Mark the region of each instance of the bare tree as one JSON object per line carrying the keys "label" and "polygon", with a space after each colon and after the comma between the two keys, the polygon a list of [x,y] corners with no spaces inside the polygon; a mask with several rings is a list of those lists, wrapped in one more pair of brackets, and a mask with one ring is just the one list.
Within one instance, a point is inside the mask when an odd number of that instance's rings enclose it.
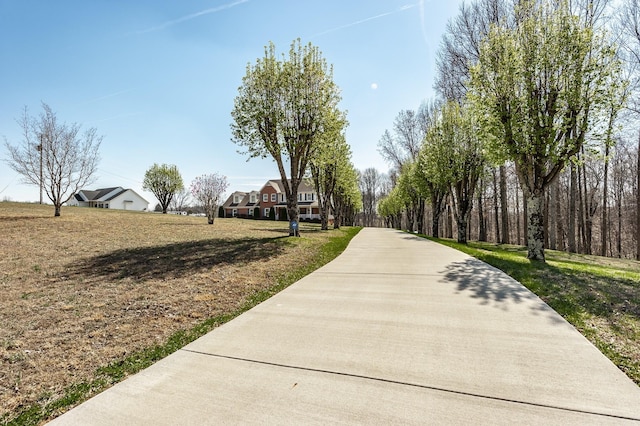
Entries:
{"label": "bare tree", "polygon": [[98,150],[103,138],[97,135],[95,128],[90,128],[80,135],[80,125],[76,123],[70,124],[58,122],[56,115],[47,103],[42,103],[43,110],[39,117],[30,116],[26,107],[19,122],[23,139],[20,145],[12,145],[4,140],[10,157],[5,162],[22,177],[25,184],[40,186],[54,206],[56,216],[60,216],[62,205],[68,201],[83,187],[93,182],[99,159]]}
{"label": "bare tree", "polygon": [[191,193],[186,189],[184,188],[179,190],[174,194],[170,204],[170,209],[176,211],[184,211],[188,207],[191,200]]}
{"label": "bare tree", "polygon": [[436,59],[436,74],[434,87],[443,99],[461,101],[467,93],[470,69],[478,60],[481,42],[488,33],[492,24],[510,25],[514,0],[479,0],[469,4],[465,2],[460,6],[459,14],[453,19],[448,22]]}
{"label": "bare tree", "polygon": [[374,168],[368,168],[360,173],[359,180],[360,191],[362,195],[363,215],[363,226],[375,226],[376,212],[378,202],[381,198],[382,192],[382,187],[384,179],[384,175]]}

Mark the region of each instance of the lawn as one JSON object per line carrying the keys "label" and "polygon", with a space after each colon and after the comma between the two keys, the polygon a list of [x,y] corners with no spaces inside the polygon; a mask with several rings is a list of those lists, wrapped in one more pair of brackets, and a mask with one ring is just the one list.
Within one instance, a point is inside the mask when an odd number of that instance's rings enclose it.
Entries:
{"label": "lawn", "polygon": [[640,386],[640,262],[634,260],[618,259],[545,250],[547,263],[531,262],[526,258],[527,251],[525,247],[487,243],[471,242],[466,246],[450,240],[429,238],[471,255],[504,271],[536,294],[573,325],[636,383]]}
{"label": "lawn", "polygon": [[217,219],[213,226],[206,224],[206,218],[83,208],[63,208],[61,217],[54,218],[52,206],[0,202],[0,414],[0,424],[36,424],[50,418],[148,365],[253,306],[336,256],[357,232],[357,227],[321,232],[318,225],[301,223],[301,238],[288,238],[288,222],[233,219]]}

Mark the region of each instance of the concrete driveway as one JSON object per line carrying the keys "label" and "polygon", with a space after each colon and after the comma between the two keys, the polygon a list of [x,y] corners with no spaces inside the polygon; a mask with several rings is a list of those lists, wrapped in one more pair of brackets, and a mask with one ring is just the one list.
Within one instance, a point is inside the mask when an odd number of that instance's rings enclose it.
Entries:
{"label": "concrete driveway", "polygon": [[569,324],[530,291],[501,272],[458,251],[395,230],[363,228],[340,257],[265,302],[136,375],[97,396],[53,421],[51,425],[106,425],[299,424],[640,424],[640,389]]}

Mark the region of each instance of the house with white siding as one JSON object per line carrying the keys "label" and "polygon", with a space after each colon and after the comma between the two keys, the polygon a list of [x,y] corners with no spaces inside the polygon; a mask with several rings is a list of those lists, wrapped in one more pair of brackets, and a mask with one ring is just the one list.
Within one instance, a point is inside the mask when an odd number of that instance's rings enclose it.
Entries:
{"label": "house with white siding", "polygon": [[139,211],[144,211],[148,210],[149,202],[131,189],[125,189],[121,187],[114,187],[92,190],[81,190],[70,199],[67,205],[72,206],[100,208]]}

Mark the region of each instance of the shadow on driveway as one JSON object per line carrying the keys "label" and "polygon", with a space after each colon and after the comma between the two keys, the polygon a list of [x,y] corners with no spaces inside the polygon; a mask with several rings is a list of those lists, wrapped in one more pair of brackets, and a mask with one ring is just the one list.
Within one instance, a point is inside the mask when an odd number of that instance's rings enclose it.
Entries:
{"label": "shadow on driveway", "polygon": [[[457,285],[456,289],[458,294],[466,294],[473,298],[479,300],[480,305],[491,305],[499,309],[508,310],[511,304],[529,303],[532,310],[542,313],[550,313],[554,311],[525,287],[502,272],[474,258],[470,258],[463,261],[454,262],[446,266],[443,282],[453,283]],[[553,322],[563,322],[555,315],[550,316]]]}

